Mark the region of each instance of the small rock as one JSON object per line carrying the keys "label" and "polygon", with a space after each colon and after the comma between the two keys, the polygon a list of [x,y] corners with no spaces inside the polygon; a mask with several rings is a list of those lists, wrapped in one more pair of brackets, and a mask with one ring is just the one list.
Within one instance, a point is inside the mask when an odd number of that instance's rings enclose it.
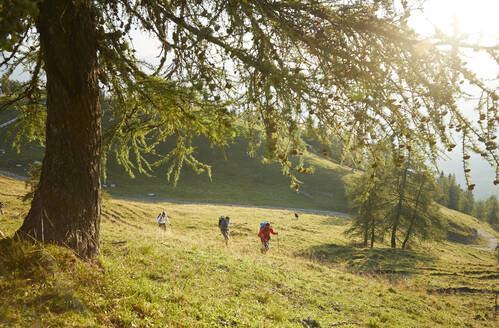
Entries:
{"label": "small rock", "polygon": [[147,195],[150,197],[154,197],[156,195],[153,193],[148,193]]}
{"label": "small rock", "polygon": [[23,165],[21,164],[16,164],[15,166],[19,168],[23,167]]}
{"label": "small rock", "polygon": [[107,186],[108,185],[104,184],[103,183],[102,188],[107,188]]}
{"label": "small rock", "polygon": [[472,318],[475,320],[483,320],[481,321],[485,320],[482,316],[481,314],[477,314]]}
{"label": "small rock", "polygon": [[310,317],[308,317],[308,318],[300,320],[297,321],[302,324],[304,327],[309,328],[319,328],[321,327],[319,323],[315,320]]}
{"label": "small rock", "polygon": [[117,186],[114,184],[110,184],[111,189],[112,188],[115,188]]}

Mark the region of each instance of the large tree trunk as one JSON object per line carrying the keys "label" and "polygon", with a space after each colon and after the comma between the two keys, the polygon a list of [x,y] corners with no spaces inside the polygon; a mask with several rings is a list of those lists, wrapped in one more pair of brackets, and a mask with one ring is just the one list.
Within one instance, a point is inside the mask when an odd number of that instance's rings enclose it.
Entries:
{"label": "large tree trunk", "polygon": [[371,223],[371,235],[370,248],[372,249],[374,245],[375,237],[375,231],[376,223],[374,218],[372,218]]}
{"label": "large tree trunk", "polygon": [[46,146],[40,181],[31,204],[31,208],[18,233],[18,237],[63,245],[72,249],[82,258],[91,258],[99,253],[99,239],[101,204],[101,113],[97,72],[97,43],[98,39],[97,22],[97,15],[91,1],[83,0],[79,1],[45,0],[39,4],[40,13],[36,24],[40,37],[40,42],[47,78],[47,103]]}
{"label": "large tree trunk", "polygon": [[368,244],[368,236],[369,226],[370,225],[366,224],[364,230],[363,243],[363,247],[366,248]]}
{"label": "large tree trunk", "polygon": [[[375,237],[376,218],[376,217],[372,215],[371,217],[370,230],[371,237],[370,244],[370,248],[372,249],[374,245]],[[369,200],[371,209],[377,205],[373,205],[371,201],[371,193]],[[373,186],[372,191],[374,193],[376,189],[376,181]]]}

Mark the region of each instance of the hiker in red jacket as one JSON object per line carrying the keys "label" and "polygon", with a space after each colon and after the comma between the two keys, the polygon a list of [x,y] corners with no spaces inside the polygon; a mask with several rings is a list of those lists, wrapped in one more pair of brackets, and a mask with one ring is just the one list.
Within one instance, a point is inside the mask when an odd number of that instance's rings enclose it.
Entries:
{"label": "hiker in red jacket", "polygon": [[260,230],[258,237],[260,237],[263,246],[261,249],[262,254],[267,252],[269,248],[270,238],[270,233],[277,235],[278,233],[274,231],[270,225],[270,223],[266,223]]}

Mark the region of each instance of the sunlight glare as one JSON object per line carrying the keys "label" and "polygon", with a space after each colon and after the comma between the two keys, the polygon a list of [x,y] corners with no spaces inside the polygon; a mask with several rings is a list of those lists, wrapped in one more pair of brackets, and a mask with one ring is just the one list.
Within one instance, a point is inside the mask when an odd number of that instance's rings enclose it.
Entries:
{"label": "sunlight glare", "polygon": [[428,0],[424,6],[424,12],[412,15],[410,24],[415,30],[424,35],[430,35],[434,32],[436,28],[448,35],[454,35],[454,27],[457,23],[459,33],[463,33],[469,35],[469,41],[488,45],[497,44],[499,39],[499,0]]}

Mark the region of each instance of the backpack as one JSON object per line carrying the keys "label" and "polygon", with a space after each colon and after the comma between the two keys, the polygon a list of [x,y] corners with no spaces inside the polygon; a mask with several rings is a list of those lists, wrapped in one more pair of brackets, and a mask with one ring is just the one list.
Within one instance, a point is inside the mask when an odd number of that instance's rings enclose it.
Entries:
{"label": "backpack", "polygon": [[260,231],[264,228],[267,223],[265,220],[264,223],[263,221],[260,225],[260,227],[259,231]]}
{"label": "backpack", "polygon": [[219,228],[222,224],[222,223],[225,219],[224,215],[223,217],[222,215],[219,219],[218,224]]}

